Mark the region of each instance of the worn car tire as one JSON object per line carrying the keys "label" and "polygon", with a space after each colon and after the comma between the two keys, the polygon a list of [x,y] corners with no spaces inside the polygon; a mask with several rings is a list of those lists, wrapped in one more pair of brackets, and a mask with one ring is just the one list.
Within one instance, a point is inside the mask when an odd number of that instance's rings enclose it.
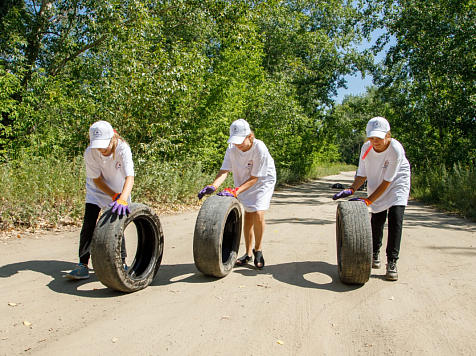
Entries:
{"label": "worn car tire", "polygon": [[243,218],[241,203],[237,199],[230,197],[225,197],[213,195],[206,200],[202,206],[196,220],[193,244],[193,252],[195,264],[198,270],[204,274],[219,277],[223,277],[229,274],[233,267],[236,261],[242,232]]}
{"label": "worn car tire", "polygon": [[[112,212],[110,207],[103,213],[97,223],[91,246],[91,257],[94,271],[100,281],[107,287],[125,292],[134,292],[145,288],[150,284],[157,273],[160,266],[163,254],[164,237],[159,217],[150,207],[142,204],[133,203],[129,205],[132,214],[119,217]],[[132,263],[125,271],[121,257],[121,245],[125,229],[131,223],[135,223],[137,232],[137,249]]]}
{"label": "worn car tire", "polygon": [[359,201],[345,201],[339,203],[337,207],[336,220],[336,236],[337,248],[338,270],[339,277],[342,282],[348,284],[364,284],[369,280],[371,273],[372,245],[372,237],[369,213],[366,205]]}

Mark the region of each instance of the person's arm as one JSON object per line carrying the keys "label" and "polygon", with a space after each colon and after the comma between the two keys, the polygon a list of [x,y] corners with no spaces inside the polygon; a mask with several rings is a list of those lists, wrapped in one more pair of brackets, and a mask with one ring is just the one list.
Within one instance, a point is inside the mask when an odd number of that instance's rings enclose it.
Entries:
{"label": "person's arm", "polygon": [[101,190],[106,194],[110,196],[112,200],[113,196],[118,192],[114,192],[107,184],[104,180],[102,174],[97,178],[93,179],[93,180],[97,187]]}
{"label": "person's arm", "polygon": [[[119,193],[112,190],[103,179],[102,175],[97,178],[93,180],[97,187],[112,198],[113,198],[116,193]],[[125,201],[127,201],[128,198],[132,190],[132,189],[134,182],[134,177],[129,175],[126,179],[122,192],[118,192],[121,194],[121,199]]]}
{"label": "person's arm", "polygon": [[226,179],[229,172],[230,171],[224,170],[220,170],[217,174],[214,181],[212,185],[217,189],[225,180]]}
{"label": "person's arm", "polygon": [[134,176],[127,176],[124,184],[123,189],[120,196],[120,199],[126,201],[130,195],[134,182]]}
{"label": "person's arm", "polygon": [[383,180],[381,184],[378,187],[367,199],[371,201],[371,202],[375,202],[388,188],[390,186],[391,182],[390,182]]}
{"label": "person's arm", "polygon": [[350,188],[351,190],[352,188],[354,192],[358,190],[364,183],[368,177],[356,176],[353,183],[352,184]]}
{"label": "person's arm", "polygon": [[246,181],[239,187],[234,188],[236,189],[239,188],[236,192],[237,196],[251,187],[257,182],[258,178],[259,177],[250,176],[250,178]]}

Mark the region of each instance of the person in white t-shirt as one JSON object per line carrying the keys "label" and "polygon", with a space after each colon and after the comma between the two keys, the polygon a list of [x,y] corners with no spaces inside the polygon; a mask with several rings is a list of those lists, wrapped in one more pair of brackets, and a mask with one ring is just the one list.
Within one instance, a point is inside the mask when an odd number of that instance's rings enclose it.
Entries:
{"label": "person in white t-shirt", "polygon": [[229,146],[226,151],[223,163],[212,185],[208,185],[197,194],[200,200],[204,195],[212,194],[223,182],[230,171],[232,171],[235,188],[227,188],[216,195],[236,197],[244,207],[244,235],[246,250],[245,255],[237,259],[236,265],[244,265],[254,260],[255,266],[259,269],[263,268],[265,264],[262,251],[262,240],[265,227],[265,212],[269,207],[276,182],[276,171],[274,161],[264,143],[256,138],[247,121],[240,119],[233,122],[230,127]]}
{"label": "person in white t-shirt", "polygon": [[363,202],[370,207],[373,244],[372,268],[380,268],[381,262],[379,254],[382,243],[384,225],[388,216],[388,238],[386,251],[387,257],[386,279],[394,281],[398,279],[396,264],[399,257],[404,212],[409,198],[411,170],[410,165],[405,155],[405,151],[401,143],[391,137],[390,125],[384,117],[374,117],[368,122],[366,130],[368,141],[362,146],[357,174],[350,188],[345,189],[333,196],[334,200],[350,196],[367,180],[367,198],[353,198],[352,201],[358,200]]}
{"label": "person in white t-shirt", "polygon": [[[89,271],[88,264],[90,256],[90,245],[100,211],[108,206],[112,206],[112,213],[117,214],[119,218],[130,213],[129,205],[131,201],[130,196],[134,182],[134,168],[131,150],[126,141],[121,137],[117,133],[107,121],[97,121],[91,125],[89,130],[90,144],[87,148],[84,155],[86,170],[86,203],[83,224],[80,235],[79,256],[80,261],[76,269],[65,275],[68,279],[89,279]],[[124,268],[128,268],[125,264],[126,253],[124,239],[121,252]]]}

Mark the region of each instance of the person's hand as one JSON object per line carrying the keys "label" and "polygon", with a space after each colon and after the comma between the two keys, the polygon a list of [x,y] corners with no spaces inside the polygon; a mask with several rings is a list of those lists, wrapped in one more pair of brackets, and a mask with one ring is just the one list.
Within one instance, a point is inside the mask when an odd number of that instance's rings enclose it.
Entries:
{"label": "person's hand", "polygon": [[335,200],[342,198],[344,198],[353,195],[355,191],[354,190],[353,188],[347,188],[349,189],[345,189],[340,192],[335,194],[332,199]]}
{"label": "person's hand", "polygon": [[108,205],[112,207],[112,213],[116,213],[119,216],[130,214],[130,209],[126,201],[125,201],[121,199],[117,199],[117,200]]}
{"label": "person's hand", "polygon": [[222,196],[226,196],[235,197],[236,199],[237,193],[237,192],[239,188],[231,189],[233,188],[225,188],[224,191],[221,192],[216,195]]}
{"label": "person's hand", "polygon": [[121,194],[122,193],[117,193],[115,194],[114,194],[112,198],[113,202],[120,198]]}
{"label": "person's hand", "polygon": [[204,195],[209,195],[216,191],[217,188],[213,185],[207,185],[207,186],[200,190],[198,194],[198,199],[200,200],[202,199]]}
{"label": "person's hand", "polygon": [[364,202],[367,206],[371,205],[372,203],[369,199],[365,198],[355,198],[348,200],[351,201],[360,201]]}

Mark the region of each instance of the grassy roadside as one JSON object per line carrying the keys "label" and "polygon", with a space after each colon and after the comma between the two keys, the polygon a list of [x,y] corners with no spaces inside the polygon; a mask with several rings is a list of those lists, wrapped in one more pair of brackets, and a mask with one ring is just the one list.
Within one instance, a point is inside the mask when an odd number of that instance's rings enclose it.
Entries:
{"label": "grassy roadside", "polygon": [[[0,211],[0,233],[58,229],[70,226],[74,227],[81,226],[85,195],[85,170],[82,156],[73,160],[36,158],[0,165],[0,188],[2,192]],[[143,203],[150,206],[160,214],[175,213],[191,209],[198,209],[201,203],[196,197],[199,190],[213,181],[215,175],[203,173],[201,163],[193,161],[178,163],[166,163],[145,161],[138,158],[135,163],[136,180],[133,190],[133,201]],[[341,164],[322,164],[312,167],[307,176],[301,177],[286,171],[278,173],[278,188],[288,184],[297,184],[307,180],[337,174],[341,171],[355,170],[355,167]],[[222,186],[233,186],[232,176],[230,175]]]}
{"label": "grassy roadside", "polygon": [[[84,207],[85,185],[85,171],[82,156],[70,161],[55,159],[33,158],[8,164],[0,165],[0,188],[2,192],[0,208],[0,234],[18,231],[26,231],[49,230],[81,226]],[[165,163],[138,160],[136,162],[136,177],[133,193],[133,201],[143,203],[150,206],[160,214],[175,213],[199,208],[201,203],[196,197],[197,191],[214,180],[214,174],[203,173],[199,162]],[[476,173],[474,169],[464,169],[458,165],[451,170],[442,170],[419,173],[413,173],[411,197],[424,203],[433,205],[446,212],[455,213],[476,221]],[[338,174],[343,171],[354,171],[357,167],[343,164],[326,163],[314,165],[306,176],[298,176],[288,171],[278,171],[277,191],[288,184],[296,184],[326,176]],[[233,186],[232,178],[230,174],[222,187]]]}
{"label": "grassy roadside", "polygon": [[448,171],[444,166],[439,169],[435,169],[413,173],[412,182],[411,197],[426,204],[432,205],[443,211],[456,214],[469,219],[476,221],[476,169],[473,167],[463,167],[460,165],[455,165]]}

